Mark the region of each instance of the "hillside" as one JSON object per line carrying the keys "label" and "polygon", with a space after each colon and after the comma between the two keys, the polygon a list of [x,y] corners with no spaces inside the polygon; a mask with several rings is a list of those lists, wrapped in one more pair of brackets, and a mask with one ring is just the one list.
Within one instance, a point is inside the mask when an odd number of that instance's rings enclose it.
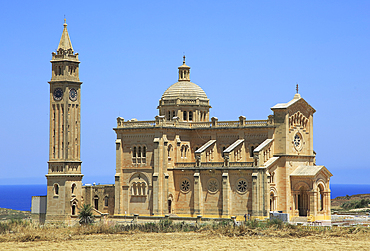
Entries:
{"label": "hillside", "polygon": [[358,195],[346,196],[340,196],[333,199],[331,199],[331,205],[332,209],[339,209],[342,204],[345,203],[350,202],[361,201],[362,199],[369,200],[370,198],[370,194],[356,194]]}
{"label": "hillside", "polygon": [[30,211],[23,211],[8,209],[4,208],[0,208],[0,221],[2,221],[12,219],[26,219],[32,216]]}

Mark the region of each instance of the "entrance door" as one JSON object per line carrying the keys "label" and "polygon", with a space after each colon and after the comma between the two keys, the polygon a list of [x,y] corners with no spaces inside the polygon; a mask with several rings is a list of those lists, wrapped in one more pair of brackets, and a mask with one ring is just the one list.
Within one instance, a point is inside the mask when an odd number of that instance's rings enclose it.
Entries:
{"label": "entrance door", "polygon": [[97,211],[98,209],[98,198],[96,195],[94,198],[94,206]]}
{"label": "entrance door", "polygon": [[300,190],[300,194],[298,194],[298,202],[299,216],[307,216],[308,206],[309,205],[308,200],[308,196],[307,191],[305,191],[303,187]]}
{"label": "entrance door", "polygon": [[171,214],[171,208],[172,200],[168,200],[168,213]]}

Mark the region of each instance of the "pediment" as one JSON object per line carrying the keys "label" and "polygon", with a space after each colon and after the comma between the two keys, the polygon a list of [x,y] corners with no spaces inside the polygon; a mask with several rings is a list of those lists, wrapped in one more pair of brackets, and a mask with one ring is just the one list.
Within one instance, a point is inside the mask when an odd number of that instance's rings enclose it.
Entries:
{"label": "pediment", "polygon": [[289,107],[287,110],[290,115],[292,115],[298,112],[302,113],[305,117],[309,118],[310,116],[311,115],[317,111],[302,98],[290,106]]}

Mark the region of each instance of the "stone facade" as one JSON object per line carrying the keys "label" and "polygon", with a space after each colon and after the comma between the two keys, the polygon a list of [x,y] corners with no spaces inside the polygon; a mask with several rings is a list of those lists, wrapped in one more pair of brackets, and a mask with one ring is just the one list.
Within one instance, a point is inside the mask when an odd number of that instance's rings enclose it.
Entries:
{"label": "stone facade", "polygon": [[[313,115],[316,111],[297,92],[292,100],[286,103],[274,105],[271,109],[273,114],[268,116],[266,120],[247,120],[242,115],[236,121],[220,121],[214,117],[209,117],[210,102],[205,92],[197,85],[190,81],[190,67],[185,64],[185,56],[182,64],[178,69],[180,78],[164,92],[158,104],[159,115],[150,121],[125,120],[117,117],[116,138],[116,172],[114,185],[81,186],[82,175],[79,154],[79,123],[80,83],[78,77],[78,59],[70,44],[70,48],[58,47],[58,54],[53,54],[53,77],[51,81],[51,112],[56,106],[69,108],[61,128],[70,128],[56,130],[54,116],[64,115],[51,115],[50,126],[50,155],[48,179],[47,217],[68,216],[73,215],[73,202],[77,205],[84,203],[94,205],[97,212],[116,216],[136,214],[150,216],[159,216],[167,214],[182,216],[225,217],[236,216],[240,218],[247,214],[254,218],[267,218],[269,211],[281,211],[293,217],[309,217],[313,220],[330,220],[330,193],[329,184],[332,174],[323,166],[316,165],[313,143]],[[68,79],[54,75],[54,69],[59,69],[59,65],[65,67],[76,66],[71,71],[76,75],[67,74]],[[55,88],[61,88],[63,92],[62,99],[55,98]],[[74,101],[68,94],[73,87],[76,91],[77,97]],[[60,148],[60,138],[69,143]],[[59,196],[55,195],[55,184],[59,185]],[[69,44],[63,40],[69,35],[62,35],[61,44]],[[58,136],[59,141],[55,141],[54,130]],[[74,184],[76,188],[75,193],[71,192]],[[74,131],[68,125],[73,125]]]}

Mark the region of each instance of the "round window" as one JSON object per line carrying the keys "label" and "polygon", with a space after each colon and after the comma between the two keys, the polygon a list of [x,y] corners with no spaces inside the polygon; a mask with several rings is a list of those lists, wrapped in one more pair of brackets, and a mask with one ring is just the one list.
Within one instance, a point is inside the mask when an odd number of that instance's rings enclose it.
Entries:
{"label": "round window", "polygon": [[296,150],[300,150],[301,149],[303,144],[302,135],[300,133],[296,133],[293,140],[294,148],[295,146]]}
{"label": "round window", "polygon": [[207,183],[208,191],[211,193],[216,193],[219,189],[219,184],[217,179],[213,178],[212,178],[208,180],[208,185]]}
{"label": "round window", "polygon": [[190,190],[190,181],[186,178],[182,180],[180,184],[180,190],[185,193],[189,192]]}
{"label": "round window", "polygon": [[247,192],[247,181],[244,179],[239,179],[237,182],[237,190],[239,193],[243,193]]}

